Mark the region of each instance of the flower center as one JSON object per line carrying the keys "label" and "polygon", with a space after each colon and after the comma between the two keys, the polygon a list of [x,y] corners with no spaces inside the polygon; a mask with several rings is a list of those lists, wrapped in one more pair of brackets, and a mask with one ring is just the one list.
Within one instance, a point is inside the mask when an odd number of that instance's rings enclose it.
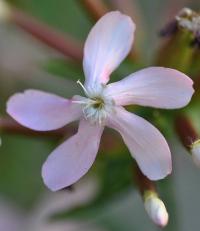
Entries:
{"label": "flower center", "polygon": [[100,110],[103,109],[104,105],[104,100],[99,97],[94,98],[91,100],[94,100],[93,106],[94,108],[99,110],[100,108]]}
{"label": "flower center", "polygon": [[87,90],[79,81],[76,82],[79,83],[83,89],[87,97],[82,104],[83,106],[83,111],[84,117],[88,120],[93,124],[99,123],[97,124],[102,125],[105,123],[108,113],[112,112],[114,109],[114,101],[110,98],[106,97],[106,96],[104,93],[105,87],[107,87],[103,85],[98,88],[94,89],[89,89]]}

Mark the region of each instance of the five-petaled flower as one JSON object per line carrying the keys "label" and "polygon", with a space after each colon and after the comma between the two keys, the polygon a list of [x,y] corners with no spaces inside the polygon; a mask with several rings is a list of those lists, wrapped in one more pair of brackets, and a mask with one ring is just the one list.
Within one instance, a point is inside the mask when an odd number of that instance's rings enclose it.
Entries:
{"label": "five-petaled flower", "polygon": [[137,162],[141,170],[149,179],[154,180],[162,179],[171,172],[172,168],[171,163],[171,154],[167,143],[165,139],[157,129],[148,122],[140,117],[125,110],[122,106],[134,104],[158,108],[180,108],[188,104],[193,94],[192,80],[182,73],[173,69],[158,67],[153,67],[147,68],[132,74],[125,78],[117,82],[106,85],[109,80],[110,75],[127,55],[131,48],[133,42],[135,26],[133,22],[129,17],[118,12],[110,12],[101,18],[92,29],[87,38],[84,49],[83,67],[86,79],[84,85],[79,82],[84,90],[86,97],[75,96],[70,99],[66,99],[52,94],[36,90],[27,90],[23,93],[14,94],[8,101],[7,106],[7,112],[17,121],[21,124],[29,128],[40,131],[46,131],[60,128],[69,123],[76,120],[80,120],[79,128],[77,133],[62,144],[50,154],[43,166],[42,171],[43,179],[45,183],[51,190],[55,191],[68,186],[79,180],[91,167],[95,159],[98,149],[101,136],[105,126],[115,129],[120,133],[131,154]]}

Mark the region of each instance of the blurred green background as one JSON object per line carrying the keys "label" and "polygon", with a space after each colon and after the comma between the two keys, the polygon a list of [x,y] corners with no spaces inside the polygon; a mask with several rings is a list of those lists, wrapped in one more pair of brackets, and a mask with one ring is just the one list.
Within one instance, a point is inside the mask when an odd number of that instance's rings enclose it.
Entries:
{"label": "blurred green background", "polygon": [[[115,231],[148,230],[158,230],[150,220],[144,210],[142,201],[138,193],[131,171],[131,159],[123,144],[121,149],[114,149],[109,155],[107,150],[101,152],[95,165],[86,177],[71,191],[66,191],[55,193],[50,192],[43,184],[40,173],[42,164],[50,152],[56,147],[60,140],[51,138],[29,137],[22,135],[1,134],[2,140],[0,152],[0,230],[13,231],[35,231],[102,230]],[[41,43],[14,25],[3,23],[0,26],[0,107],[1,115],[5,116],[5,103],[9,96],[17,91],[29,88],[41,89],[67,97],[81,91],[74,80],[84,78],[81,68],[73,65],[59,54]],[[155,112],[150,109],[137,108],[138,114],[148,118],[160,127],[162,131],[167,137],[173,152],[174,167],[173,174],[166,179],[158,183],[158,187],[161,197],[165,203],[170,215],[170,223],[164,230],[173,231],[179,231],[198,230],[200,225],[200,201],[199,197],[200,187],[200,172],[193,164],[189,156],[179,143],[173,130],[173,124],[171,124],[170,113],[164,118],[156,119]],[[159,30],[184,6],[191,6],[195,10],[199,10],[200,4],[198,0],[194,1],[189,0],[167,1],[154,0],[150,1],[141,0],[136,1],[131,0],[137,26],[135,43],[140,55],[140,61],[133,63],[127,60],[115,73],[112,80],[123,77],[141,67],[153,64],[155,59],[155,54],[159,47],[161,40],[158,35]],[[94,22],[89,16],[78,0],[10,0],[9,2],[60,32],[70,34],[79,40],[84,41]],[[198,128],[200,128],[198,111],[191,112]],[[106,1],[111,8],[116,10],[117,1]],[[67,213],[71,208],[73,209],[72,213]],[[83,204],[79,209],[79,201]],[[89,191],[94,191],[91,196]]]}

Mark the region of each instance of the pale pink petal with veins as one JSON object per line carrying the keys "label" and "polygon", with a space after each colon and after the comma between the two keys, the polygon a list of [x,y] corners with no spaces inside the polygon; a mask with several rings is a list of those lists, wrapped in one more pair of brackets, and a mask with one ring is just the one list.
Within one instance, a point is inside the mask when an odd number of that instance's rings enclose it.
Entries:
{"label": "pale pink petal with veins", "polygon": [[182,73],[176,70],[168,68],[158,67],[149,67],[136,72],[132,74],[118,82],[112,83],[107,86],[106,93],[109,97],[113,98],[117,105],[129,105],[134,104],[159,108],[168,108],[166,109],[175,108],[179,108],[183,107],[189,103],[194,92],[193,86],[193,81],[189,77]]}
{"label": "pale pink petal with veins", "polygon": [[118,66],[124,59],[128,54],[131,48],[133,42],[135,27],[135,25],[129,16],[124,15],[117,11],[105,14],[95,25],[90,32],[87,38],[84,49],[84,57],[83,64],[85,75],[86,80],[85,85],[91,87],[101,83],[106,84],[109,80],[110,75]]}
{"label": "pale pink petal with veins", "polygon": [[142,118],[125,110],[123,107],[117,107],[115,115],[109,116],[108,126],[118,131],[121,135],[131,154],[135,159],[144,175],[146,175],[149,179],[154,180],[158,180],[163,178],[170,174],[172,169],[171,154],[167,143],[165,139],[161,133],[152,125],[148,122]]}
{"label": "pale pink petal with veins", "polygon": [[96,125],[92,125],[83,119],[80,123],[78,132],[73,136],[56,148],[49,156],[44,164],[42,169],[42,173],[43,179],[46,185],[53,191],[55,191],[73,184],[77,181],[84,175],[86,174],[92,165],[96,157],[98,150],[101,137],[103,131],[103,127]]}
{"label": "pale pink petal with veins", "polygon": [[15,94],[11,97],[9,99],[7,103],[7,111],[9,115],[13,117],[16,121],[24,126],[34,130],[43,131],[47,131],[57,129],[62,127],[67,124],[80,118],[82,114],[82,111],[80,105],[72,103],[72,100],[69,100],[56,95],[37,90],[27,90],[23,93],[19,93]]}

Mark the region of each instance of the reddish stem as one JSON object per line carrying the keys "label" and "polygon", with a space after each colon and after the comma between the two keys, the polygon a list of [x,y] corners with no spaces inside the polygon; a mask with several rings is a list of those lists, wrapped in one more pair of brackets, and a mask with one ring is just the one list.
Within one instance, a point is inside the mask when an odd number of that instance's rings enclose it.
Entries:
{"label": "reddish stem", "polygon": [[45,44],[61,53],[65,56],[69,57],[79,62],[81,62],[82,61],[83,53],[82,45],[77,41],[73,38],[68,35],[63,35],[55,31],[51,28],[43,23],[39,22],[35,19],[18,10],[13,8],[11,16],[11,22],[15,23],[17,25],[25,31],[29,33],[39,40]]}
{"label": "reddish stem", "polygon": [[136,182],[140,191],[141,195],[143,196],[146,191],[151,191],[156,192],[156,188],[154,182],[153,182],[146,177],[141,171],[138,166],[137,166],[134,173],[135,173],[135,176]]}
{"label": "reddish stem", "polygon": [[105,4],[104,5],[103,1],[99,0],[81,0],[80,2],[88,12],[91,17],[94,21],[96,21],[109,11],[109,10]]}
{"label": "reddish stem", "polygon": [[[5,118],[0,118],[0,132],[1,132],[5,134],[10,134],[15,135],[13,134],[31,136],[36,137],[51,138],[60,139],[64,137],[68,137],[74,135],[77,130],[77,126],[73,124],[67,125],[64,127],[56,130],[50,131],[35,131],[22,126],[16,122],[16,121],[9,117],[3,117]],[[110,130],[105,130],[104,135],[103,135],[100,147],[100,151],[105,149],[109,152],[115,150],[119,150],[121,146],[121,137],[115,133],[108,131]]]}
{"label": "reddish stem", "polygon": [[190,148],[190,147],[198,138],[199,137],[197,132],[193,126],[189,118],[186,116],[182,114],[178,116],[177,115],[175,122],[175,128],[178,135],[184,146],[188,149]]}
{"label": "reddish stem", "polygon": [[73,134],[76,131],[75,126],[70,126],[64,127],[60,129],[53,131],[44,131],[46,132],[35,131],[22,126],[12,119],[12,118],[7,117],[5,118],[1,118],[0,121],[0,131],[4,133],[19,134],[31,136],[41,137],[39,136],[45,137],[49,137],[60,138],[64,136]]}
{"label": "reddish stem", "polygon": [[200,75],[198,76],[194,79],[194,87],[196,95],[199,95],[200,93]]}

